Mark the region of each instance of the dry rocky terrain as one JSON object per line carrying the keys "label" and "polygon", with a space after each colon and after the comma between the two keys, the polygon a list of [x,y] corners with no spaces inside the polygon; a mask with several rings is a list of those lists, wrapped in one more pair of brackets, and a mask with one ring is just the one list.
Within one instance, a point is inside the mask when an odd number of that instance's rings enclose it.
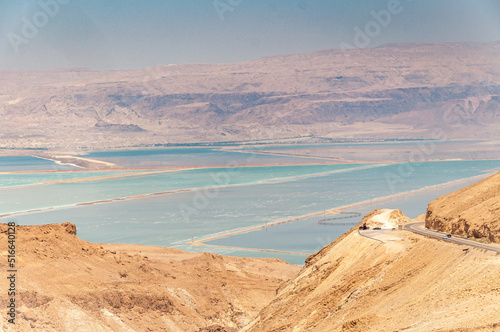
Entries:
{"label": "dry rocky terrain", "polygon": [[345,51],[327,50],[304,54],[273,56],[235,64],[189,64],[169,65],[138,70],[96,71],[84,69],[65,69],[36,72],[20,71],[0,71],[0,115],[5,124],[0,135],[0,148],[44,148],[77,151],[82,148],[98,149],[185,142],[256,141],[294,142],[303,140],[327,142],[341,138],[431,138],[435,139],[470,138],[496,139],[500,122],[500,42],[484,43],[392,44],[378,47]]}
{"label": "dry rocky terrain", "polygon": [[[65,223],[40,226],[18,226],[17,231],[17,269],[16,290],[17,314],[15,326],[7,322],[6,316],[7,310],[2,310],[1,331],[93,331],[236,331],[242,327],[273,299],[279,286],[296,274],[300,268],[276,259],[264,259],[228,257],[205,253],[188,253],[174,249],[128,245],[104,245],[92,244],[77,238],[74,224]],[[3,272],[7,270],[7,225],[0,224],[0,240],[2,251],[0,266]],[[1,305],[6,309],[8,281],[4,276],[2,283]]]}
{"label": "dry rocky terrain", "polygon": [[[480,249],[463,251],[464,247],[439,240],[431,239],[405,231],[379,231],[375,239],[359,236],[357,229],[354,229],[309,258],[306,265],[297,276],[280,288],[276,298],[242,331],[248,332],[277,331],[381,331],[435,331],[488,332],[500,330],[500,255]],[[378,211],[367,216],[364,220],[370,226],[380,225],[378,216],[387,211]],[[405,221],[403,217],[395,225]]]}
{"label": "dry rocky terrain", "polygon": [[500,243],[500,173],[496,173],[490,177],[460,190],[441,197],[435,200],[429,204],[425,221],[427,228],[495,243]]}

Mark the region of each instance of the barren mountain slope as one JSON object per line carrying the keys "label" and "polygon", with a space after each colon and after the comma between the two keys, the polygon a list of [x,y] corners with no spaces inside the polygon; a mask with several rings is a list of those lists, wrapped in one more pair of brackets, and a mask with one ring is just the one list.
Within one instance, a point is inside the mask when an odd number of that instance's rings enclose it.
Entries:
{"label": "barren mountain slope", "polygon": [[476,238],[497,243],[500,243],[500,172],[488,178],[460,190],[441,197],[435,200],[429,204],[426,217],[426,227],[432,229],[454,234]]}
{"label": "barren mountain slope", "polygon": [[[0,328],[6,331],[25,331],[33,329],[41,331],[199,331],[204,328],[225,327],[224,331],[234,331],[245,324],[274,298],[276,289],[281,283],[296,274],[299,268],[276,259],[261,259],[226,257],[205,253],[193,254],[173,249],[124,245],[99,245],[86,242],[75,236],[76,229],[71,223],[38,226],[22,226],[17,228],[17,272],[16,287],[17,315],[15,328],[2,317]],[[2,250],[1,269],[6,272],[7,253],[5,249],[7,244],[6,225],[0,223]],[[7,293],[3,292],[1,296],[2,306],[6,307]],[[8,280],[3,278],[1,289],[6,290]]]}
{"label": "barren mountain slope", "polygon": [[[438,240],[430,239],[404,231],[383,231],[376,237],[386,243],[361,236],[354,230],[326,247],[310,259],[299,275],[281,287],[275,300],[260,313],[243,331],[261,332],[266,331],[381,331],[457,331],[468,332],[500,330],[500,256],[476,248],[464,253],[463,247]],[[385,212],[378,211],[367,217],[371,218]]]}
{"label": "barren mountain slope", "polygon": [[0,116],[9,125],[2,128],[0,146],[41,148],[109,147],[187,142],[272,139],[309,136],[332,138],[345,137],[364,137],[433,138],[474,137],[492,138],[498,131],[500,120],[500,43],[457,43],[423,44],[414,43],[387,45],[375,48],[348,50],[327,50],[304,54],[276,56],[235,64],[188,64],[170,65],[139,70],[97,71],[82,69],[69,69],[38,72],[0,71]]}

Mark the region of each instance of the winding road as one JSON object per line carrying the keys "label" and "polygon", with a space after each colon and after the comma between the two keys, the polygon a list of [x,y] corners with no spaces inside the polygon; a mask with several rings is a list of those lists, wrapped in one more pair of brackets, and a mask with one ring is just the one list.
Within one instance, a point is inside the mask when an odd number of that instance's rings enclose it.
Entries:
{"label": "winding road", "polygon": [[412,223],[405,225],[405,230],[406,230],[422,235],[427,236],[445,241],[469,246],[479,248],[496,252],[500,254],[500,247],[492,246],[484,244],[474,241],[452,235],[452,237],[450,238],[443,239],[443,237],[446,233],[430,230],[425,228],[425,223],[421,222],[419,223]]}

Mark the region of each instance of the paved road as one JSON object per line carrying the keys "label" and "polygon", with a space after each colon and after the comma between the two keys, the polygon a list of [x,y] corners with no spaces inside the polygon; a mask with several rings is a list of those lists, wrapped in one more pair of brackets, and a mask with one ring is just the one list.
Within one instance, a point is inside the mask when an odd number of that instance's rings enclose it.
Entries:
{"label": "paved road", "polygon": [[[405,229],[418,234],[428,236],[433,238],[442,239],[445,233],[435,231],[431,230],[425,228],[425,223],[412,223],[405,226]],[[483,249],[490,250],[495,252],[500,253],[500,248],[479,243],[475,241],[465,239],[460,237],[452,236],[451,238],[443,239],[445,241],[469,246]]]}
{"label": "paved road", "polygon": [[376,237],[374,236],[376,236],[387,233],[389,231],[387,230],[362,230],[358,229],[358,234],[364,237],[381,242],[381,243],[385,243],[384,241]]}

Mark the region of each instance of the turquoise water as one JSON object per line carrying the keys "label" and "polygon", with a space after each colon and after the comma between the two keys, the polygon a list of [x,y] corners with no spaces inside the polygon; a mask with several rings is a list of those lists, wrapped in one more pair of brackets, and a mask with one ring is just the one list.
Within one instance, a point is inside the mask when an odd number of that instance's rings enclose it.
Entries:
{"label": "turquoise water", "polygon": [[47,160],[30,156],[0,156],[0,172],[9,171],[22,171],[45,170],[64,170],[77,169],[77,167],[69,165],[61,165],[49,160]]}
{"label": "turquoise water", "polygon": [[[353,170],[377,166],[368,164],[343,164],[339,165],[276,166],[268,167],[215,168],[184,170],[146,176],[111,179],[103,181],[96,181],[76,183],[65,183],[42,185],[30,187],[22,187],[0,188],[0,214],[53,207],[66,206],[103,200],[177,190],[261,183],[269,182],[294,181],[304,177],[309,177],[338,172],[348,172]],[[24,175],[24,179],[29,182],[39,178],[39,174]],[[32,197],[28,201],[27,197]]]}
{"label": "turquoise water", "polygon": [[227,151],[214,148],[169,148],[167,149],[139,150],[128,150],[97,152],[88,153],[85,157],[110,162],[125,167],[193,166],[209,166],[232,165],[261,164],[286,163],[310,163],[315,160],[326,161],[322,159],[316,159],[286,156],[263,155],[259,154]]}
{"label": "turquoise water", "polygon": [[[31,208],[75,204],[73,203],[185,188],[206,188],[192,191],[86,206],[64,208],[37,213],[24,214],[5,219],[14,219],[20,224],[40,224],[69,221],[77,224],[78,234],[82,239],[93,242],[126,243],[174,247],[190,251],[209,251],[217,253],[243,256],[278,257],[300,265],[306,256],[275,253],[264,253],[234,249],[190,246],[187,241],[205,238],[212,235],[302,216],[394,194],[406,192],[483,174],[488,170],[500,167],[500,161],[496,160],[481,161],[447,161],[420,163],[372,165],[336,165],[253,167],[231,170],[226,168],[190,170],[146,177],[87,183],[64,184],[7,189],[0,189],[0,200],[3,213]],[[314,252],[319,247],[318,234],[322,234],[324,245],[346,230],[333,230],[333,226],[320,226],[312,219],[266,229],[267,237],[257,232],[248,233],[243,237],[226,238],[217,241],[233,241],[231,245],[304,252]],[[427,202],[424,196],[418,208],[421,211]]]}
{"label": "turquoise water", "polygon": [[88,172],[58,172],[36,173],[30,173],[0,174],[0,189],[4,187],[10,187],[30,185],[46,182],[67,180],[76,179],[81,179],[97,177],[120,175],[121,174],[128,174],[132,171],[92,171]]}
{"label": "turquoise water", "polygon": [[359,217],[328,221],[332,224],[318,224],[319,220],[334,216],[328,215],[316,216],[292,222],[222,238],[206,242],[208,244],[227,246],[237,246],[247,248],[269,249],[294,252],[301,252],[311,254],[318,251],[324,246],[328,244],[360,222],[363,216],[376,209],[400,209],[407,217],[414,218],[426,213],[427,206],[430,201],[447,194],[465,187],[478,180],[471,180],[431,189],[424,191],[359,206],[343,210],[347,212],[356,212],[363,215]]}
{"label": "turquoise water", "polygon": [[463,143],[472,143],[481,142],[476,140],[458,141],[447,141],[425,140],[420,140],[391,140],[380,142],[381,141],[365,142],[345,142],[329,143],[307,144],[283,145],[267,145],[244,147],[238,148],[238,150],[278,150],[301,149],[314,149],[318,148],[339,147],[339,146],[346,147],[371,146],[375,147],[380,146],[391,146],[395,145],[412,146],[416,146],[424,142],[431,142],[436,145],[451,145],[455,144],[459,145]]}

